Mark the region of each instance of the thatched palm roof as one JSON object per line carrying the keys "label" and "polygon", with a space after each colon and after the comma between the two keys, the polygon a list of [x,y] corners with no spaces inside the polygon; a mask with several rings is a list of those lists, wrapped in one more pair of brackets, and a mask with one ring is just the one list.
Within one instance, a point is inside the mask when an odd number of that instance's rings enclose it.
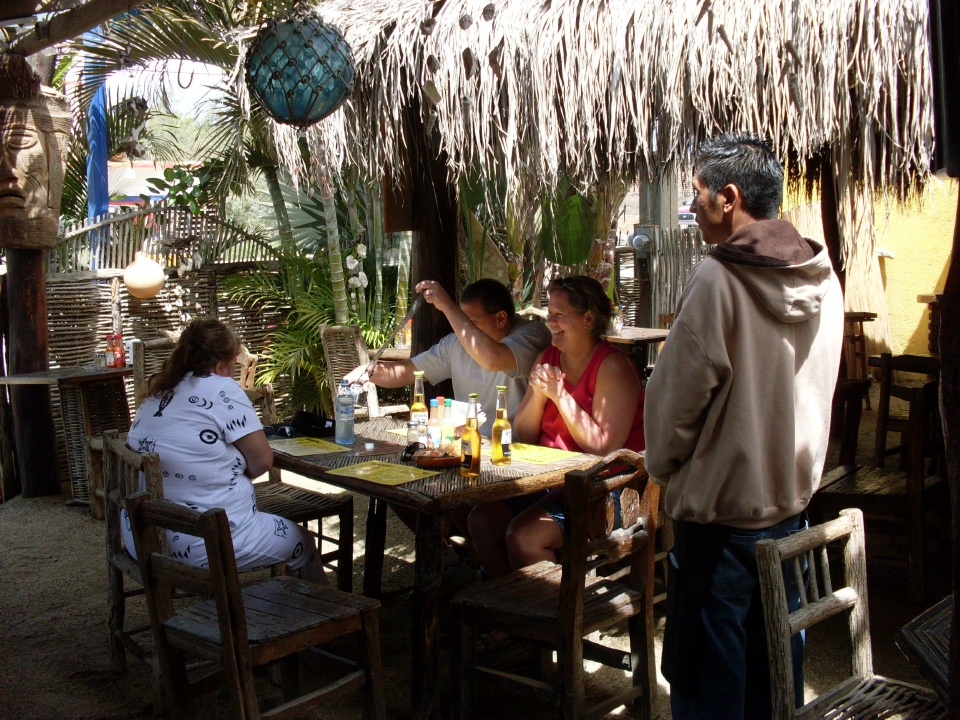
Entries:
{"label": "thatched palm roof", "polygon": [[472,167],[489,178],[503,172],[509,185],[552,186],[560,172],[589,184],[613,175],[639,179],[657,176],[674,160],[686,167],[697,140],[721,130],[750,129],[770,136],[784,159],[804,160],[828,148],[846,179],[902,193],[926,176],[932,135],[931,82],[927,55],[927,0],[665,0],[647,3],[617,0],[498,0],[449,0],[439,3],[416,0],[332,0],[316,5],[322,17],[343,29],[359,63],[356,94],[340,111],[309,131],[316,158],[336,168],[349,160],[377,172],[405,162],[402,125],[407,104],[419,104],[429,128],[434,122],[454,176]]}

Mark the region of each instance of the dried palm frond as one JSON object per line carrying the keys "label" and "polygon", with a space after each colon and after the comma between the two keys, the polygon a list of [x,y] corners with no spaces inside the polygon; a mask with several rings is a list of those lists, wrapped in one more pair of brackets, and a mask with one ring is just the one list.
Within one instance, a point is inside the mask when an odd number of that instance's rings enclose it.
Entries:
{"label": "dried palm frond", "polygon": [[[420,107],[424,118],[433,118],[452,181],[469,173],[506,177],[508,197],[516,197],[554,187],[559,176],[576,177],[584,186],[607,182],[611,178],[653,180],[674,163],[686,167],[699,140],[720,131],[751,130],[770,136],[780,156],[804,162],[822,156],[837,162],[838,196],[878,188],[900,199],[922,186],[928,171],[933,130],[925,0],[817,0],[726,0],[709,3],[686,0],[640,3],[623,0],[553,0],[549,3],[502,0],[491,14],[483,0],[449,0],[442,4],[420,0],[328,0],[315,6],[323,18],[343,29],[357,60],[358,76],[354,95],[339,112],[307,131],[311,162],[336,168],[352,163],[374,178],[410,161],[403,131],[408,107]],[[314,170],[298,166],[300,153],[281,151],[295,177]],[[277,137],[292,150],[296,134],[280,129]]]}

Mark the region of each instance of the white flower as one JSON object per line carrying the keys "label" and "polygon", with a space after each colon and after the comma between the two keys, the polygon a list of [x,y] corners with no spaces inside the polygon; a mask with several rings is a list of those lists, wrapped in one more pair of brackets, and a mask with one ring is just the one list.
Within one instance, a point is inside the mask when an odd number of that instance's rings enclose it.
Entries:
{"label": "white flower", "polygon": [[358,267],[359,263],[357,259],[352,256],[354,255],[348,255],[346,259],[346,266],[348,270],[353,271]]}
{"label": "white flower", "polygon": [[357,288],[361,286],[361,280],[357,277],[350,277],[347,282],[349,287],[353,288]]}
{"label": "white flower", "polygon": [[359,281],[359,286],[365,289],[368,285],[368,279],[366,275],[363,271],[360,271],[357,277]]}
{"label": "white flower", "polygon": [[358,243],[355,250],[356,254],[358,258],[362,259],[366,257],[366,253],[367,251],[365,245],[362,243]]}

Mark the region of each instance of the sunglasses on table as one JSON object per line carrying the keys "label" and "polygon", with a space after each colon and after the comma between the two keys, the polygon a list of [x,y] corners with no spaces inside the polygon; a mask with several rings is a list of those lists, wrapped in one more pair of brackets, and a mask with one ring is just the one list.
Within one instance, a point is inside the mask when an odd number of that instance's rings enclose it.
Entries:
{"label": "sunglasses on table", "polygon": [[284,424],[278,424],[274,425],[267,425],[263,427],[264,432],[267,438],[293,438],[298,436],[298,432],[293,426]]}
{"label": "sunglasses on table", "polygon": [[426,448],[424,444],[420,442],[415,442],[408,445],[403,451],[401,455],[401,461],[411,461],[415,453]]}

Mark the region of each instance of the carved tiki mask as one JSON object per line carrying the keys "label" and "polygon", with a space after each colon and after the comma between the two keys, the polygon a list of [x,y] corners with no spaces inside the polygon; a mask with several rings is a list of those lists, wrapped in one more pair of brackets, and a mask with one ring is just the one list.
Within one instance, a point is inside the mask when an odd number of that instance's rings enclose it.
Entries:
{"label": "carved tiki mask", "polygon": [[46,249],[54,247],[57,239],[65,160],[71,123],[69,107],[65,98],[49,88],[45,88],[34,98],[0,102],[0,247],[11,248]]}

